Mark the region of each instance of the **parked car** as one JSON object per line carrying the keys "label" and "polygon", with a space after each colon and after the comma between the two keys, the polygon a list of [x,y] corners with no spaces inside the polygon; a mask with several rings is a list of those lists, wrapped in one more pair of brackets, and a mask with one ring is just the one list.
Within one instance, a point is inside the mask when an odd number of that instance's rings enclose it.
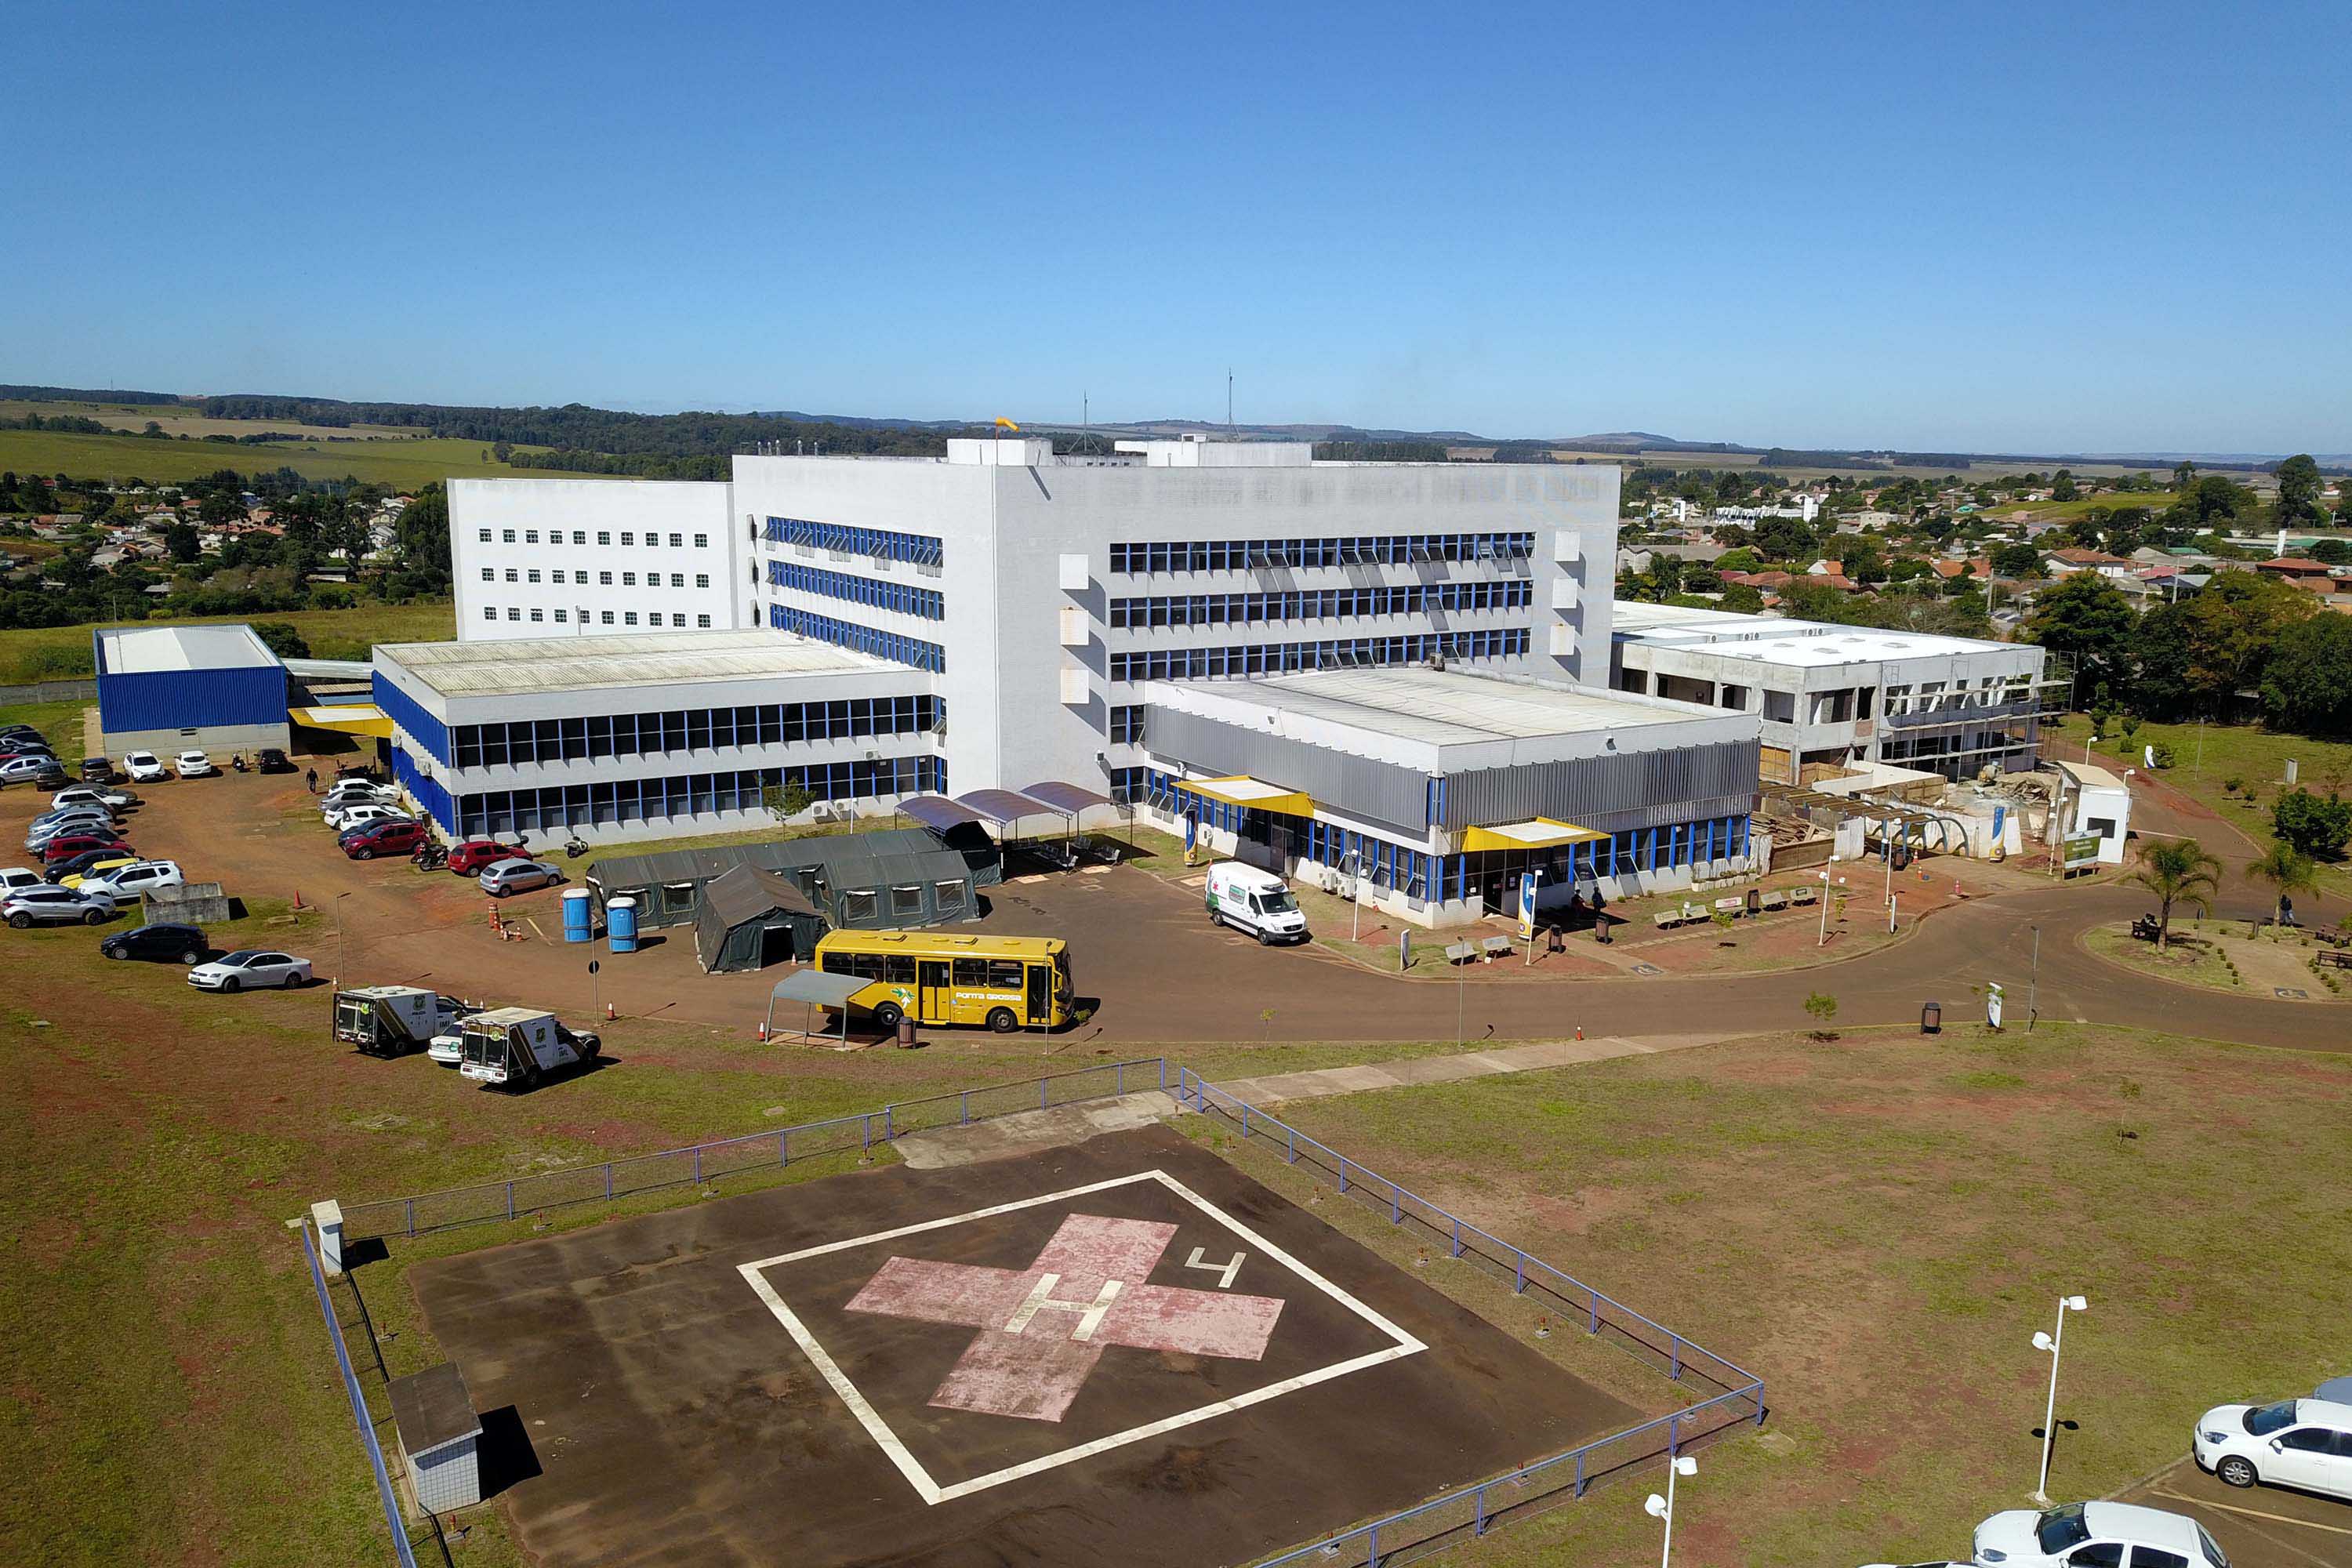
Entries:
{"label": "parked car", "polygon": [[391,805],[373,804],[361,804],[332,808],[322,814],[327,824],[341,835],[373,823],[413,820],[409,814]]}
{"label": "parked car", "polygon": [[134,861],[122,867],[95,869],[83,877],[78,886],[82,892],[104,892],[118,904],[128,903],[159,889],[184,885],[185,879],[177,862],[167,859]]}
{"label": "parked car", "polygon": [[176,962],[191,967],[203,962],[210,950],[208,939],[199,927],[178,924],[151,924],[111,934],[100,942],[100,952],[108,959]]}
{"label": "parked car", "polygon": [[2084,1568],[2091,1564],[2123,1564],[2123,1548],[2130,1547],[2132,1567],[2228,1568],[2228,1559],[2203,1527],[2188,1516],[2137,1505],[2096,1501],[2065,1504],[2041,1510],[2022,1510],[2000,1511],[1980,1522],[1975,1533],[1973,1553],[1976,1563],[2000,1568]]}
{"label": "parked car", "polygon": [[20,867],[0,869],[0,897],[27,887],[50,885],[48,877],[42,871]]}
{"label": "parked car", "polygon": [[0,742],[0,759],[13,759],[28,757],[54,759],[55,752],[48,742],[37,737],[29,737]]}
{"label": "parked car", "polygon": [[111,827],[116,824],[112,810],[100,804],[90,803],[55,807],[35,817],[27,825],[27,837],[55,833],[78,824],[97,826]]}
{"label": "parked car", "polygon": [[22,722],[13,722],[5,725],[0,725],[0,743],[26,739],[44,740],[41,731],[30,724]]}
{"label": "parked car", "polygon": [[54,867],[59,862],[89,850],[110,850],[131,853],[133,848],[110,832],[70,832],[48,837],[39,850],[45,865]]}
{"label": "parked car", "polygon": [[100,874],[117,867],[134,863],[141,858],[136,851],[126,847],[89,850],[47,865],[46,879],[51,885],[72,886],[77,879],[95,873]]}
{"label": "parked car", "polygon": [[187,779],[217,775],[218,771],[203,751],[184,751],[175,757],[173,765],[180,778]]}
{"label": "parked car", "polygon": [[427,836],[425,824],[415,820],[404,819],[372,822],[341,837],[340,844],[348,858],[357,860],[368,860],[383,856],[411,853]]}
{"label": "parked car", "polygon": [[297,771],[294,764],[283,750],[277,748],[263,748],[257,752],[257,766],[261,773],[289,773]]}
{"label": "parked car", "polygon": [[489,839],[467,839],[452,846],[448,852],[447,867],[453,873],[463,876],[477,876],[487,867],[502,861],[530,858],[528,849],[520,844],[509,844]]}
{"label": "parked car", "polygon": [[18,784],[37,784],[44,774],[55,769],[54,758],[35,754],[17,754],[0,762],[0,785]]}
{"label": "parked car", "polygon": [[2259,1484],[2282,1485],[2352,1500],[2352,1405],[2305,1397],[2260,1405],[2226,1405],[2199,1417],[2192,1440],[2192,1452],[2198,1466],[2232,1487],[2250,1488]]}
{"label": "parked car", "polygon": [[566,879],[561,869],[544,861],[530,860],[502,860],[488,867],[478,875],[479,887],[495,898],[561,883]]}
{"label": "parked car", "polygon": [[102,924],[114,915],[114,904],[106,897],[53,886],[39,886],[13,891],[0,905],[0,914],[13,929],[25,929],[36,924],[64,923]]}
{"label": "parked car", "polygon": [[125,777],[110,760],[102,756],[86,756],[80,765],[80,777],[85,783],[111,784],[123,782]]}
{"label": "parked car", "polygon": [[134,783],[162,782],[171,777],[171,770],[152,752],[135,751],[127,753],[123,761],[123,766],[130,780]]}
{"label": "parked car", "polygon": [[390,787],[362,781],[353,781],[331,786],[320,798],[320,810],[362,804],[386,804],[397,799],[397,792]]}
{"label": "parked car", "polygon": [[51,796],[51,810],[58,810],[79,805],[98,806],[110,814],[118,814],[124,809],[142,804],[141,798],[129,790],[108,785],[75,784],[59,790]]}
{"label": "parked car", "polygon": [[73,781],[61,765],[53,763],[36,772],[29,783],[37,791],[52,792],[66,788]]}
{"label": "parked car", "polygon": [[312,979],[311,962],[273,950],[239,950],[191,968],[187,982],[199,988],[231,993],[248,988],[275,986],[290,989]]}

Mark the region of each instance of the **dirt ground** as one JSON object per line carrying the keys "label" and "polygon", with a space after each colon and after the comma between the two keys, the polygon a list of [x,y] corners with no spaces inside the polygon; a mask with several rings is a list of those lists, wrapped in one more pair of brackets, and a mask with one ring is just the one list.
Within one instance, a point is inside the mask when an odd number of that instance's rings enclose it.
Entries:
{"label": "dirt ground", "polygon": [[1169,1130],[1154,1128],[950,1170],[868,1171],[415,1265],[408,1272],[433,1335],[466,1374],[477,1404],[530,1451],[499,1458],[522,1545],[549,1568],[576,1563],[972,1564],[1047,1561],[1184,1564],[1245,1561],[1639,1420],[1635,1413]]}

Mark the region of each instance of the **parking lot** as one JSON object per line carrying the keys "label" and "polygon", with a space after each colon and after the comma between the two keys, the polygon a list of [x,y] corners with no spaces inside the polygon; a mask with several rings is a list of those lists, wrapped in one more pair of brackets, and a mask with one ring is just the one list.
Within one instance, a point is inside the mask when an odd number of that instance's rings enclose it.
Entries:
{"label": "parking lot", "polygon": [[2174,1466],[2117,1499],[2196,1517],[2225,1547],[2234,1568],[2335,1568],[2352,1560],[2352,1504],[2276,1487],[2233,1489],[2201,1470],[2186,1456]]}

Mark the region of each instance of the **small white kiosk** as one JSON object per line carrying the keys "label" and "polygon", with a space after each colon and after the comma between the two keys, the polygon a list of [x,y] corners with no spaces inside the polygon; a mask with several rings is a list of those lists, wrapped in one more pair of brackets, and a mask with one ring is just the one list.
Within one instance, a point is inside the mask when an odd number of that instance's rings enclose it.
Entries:
{"label": "small white kiosk", "polygon": [[446,1363],[391,1382],[390,1394],[398,1441],[417,1507],[425,1512],[437,1514],[473,1505],[482,1500],[478,1448],[481,1428],[462,1375],[455,1364]]}

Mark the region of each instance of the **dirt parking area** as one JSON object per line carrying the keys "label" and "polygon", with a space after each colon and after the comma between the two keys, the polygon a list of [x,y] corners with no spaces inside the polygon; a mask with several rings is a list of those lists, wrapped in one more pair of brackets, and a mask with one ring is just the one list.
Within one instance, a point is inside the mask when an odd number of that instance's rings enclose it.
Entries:
{"label": "dirt parking area", "polygon": [[2335,1568],[2352,1560],[2352,1503],[2275,1487],[2233,1489],[2200,1470],[2191,1458],[2184,1458],[2169,1469],[2122,1495],[2119,1500],[2189,1515],[2204,1525],[2225,1548],[2234,1568]]}

